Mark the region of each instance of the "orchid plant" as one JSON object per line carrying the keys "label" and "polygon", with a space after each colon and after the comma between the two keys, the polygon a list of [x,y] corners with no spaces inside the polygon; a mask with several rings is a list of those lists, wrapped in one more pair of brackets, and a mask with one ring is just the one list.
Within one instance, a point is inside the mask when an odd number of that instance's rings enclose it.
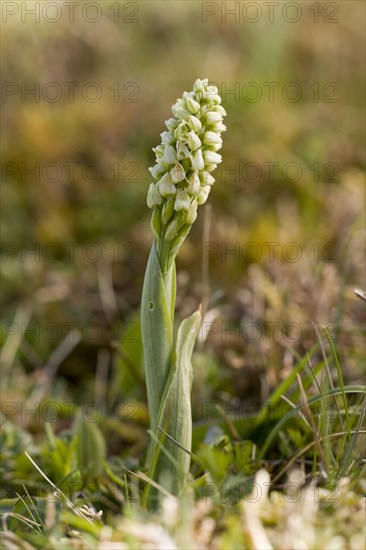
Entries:
{"label": "orchid plant", "polygon": [[182,322],[175,336],[174,331],[174,316],[176,292],[176,276],[175,259],[197,216],[197,208],[206,202],[215,180],[211,174],[222,160],[218,152],[222,145],[221,134],[226,128],[222,121],[226,113],[216,86],[209,85],[208,80],[197,79],[191,92],[185,92],[172,107],[173,116],[165,122],[167,130],[161,134],[161,144],[154,148],[157,163],[149,170],[155,181],[149,185],[147,204],[153,211],[151,224],[153,235],[153,242],[145,274],[142,298],[141,321],[151,440],[148,456],[148,472],[153,484],[147,486],[144,497],[145,503],[152,507],[157,506],[158,484],[173,495],[180,496],[189,476],[192,432],[191,401],[192,370],[191,357],[201,321],[201,314],[198,310]]}

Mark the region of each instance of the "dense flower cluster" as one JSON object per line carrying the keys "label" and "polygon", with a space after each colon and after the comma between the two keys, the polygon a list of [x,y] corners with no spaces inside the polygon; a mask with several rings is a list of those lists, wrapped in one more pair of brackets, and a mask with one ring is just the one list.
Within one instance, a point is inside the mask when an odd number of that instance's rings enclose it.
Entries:
{"label": "dense flower cluster", "polygon": [[[225,110],[221,105],[221,99],[215,86],[210,86],[207,79],[202,80],[198,79],[195,83],[192,92],[184,92],[183,97],[177,100],[172,109],[173,117],[166,121],[167,130],[161,134],[161,144],[153,149],[156,156],[156,165],[149,169],[156,182],[150,184],[147,200],[148,206],[152,209],[158,209],[161,228],[170,225],[175,212],[180,213],[178,225],[187,224],[191,225],[195,221],[197,214],[197,206],[206,202],[212,185],[215,181],[211,173],[221,161],[221,155],[217,152],[222,146],[221,134],[226,128],[222,121],[226,114]],[[171,228],[172,238],[178,229],[177,223]]]}

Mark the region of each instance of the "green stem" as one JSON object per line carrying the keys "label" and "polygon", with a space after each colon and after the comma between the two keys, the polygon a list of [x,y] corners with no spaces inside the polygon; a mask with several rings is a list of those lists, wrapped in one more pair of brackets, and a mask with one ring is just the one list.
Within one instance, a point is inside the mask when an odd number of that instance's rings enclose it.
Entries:
{"label": "green stem", "polygon": [[[189,471],[192,428],[190,393],[192,375],[191,370],[191,356],[200,322],[200,314],[196,313],[182,323],[175,342],[173,334],[174,311],[176,292],[176,277],[174,257],[170,254],[170,244],[161,239],[160,246],[153,245],[151,251],[145,275],[142,299],[141,320],[149,414],[152,433],[152,439],[148,455],[148,464],[149,476],[173,494],[179,496],[186,482]],[[156,508],[159,496],[157,489],[148,486],[143,497],[150,508]],[[168,269],[162,273],[161,264]]]}

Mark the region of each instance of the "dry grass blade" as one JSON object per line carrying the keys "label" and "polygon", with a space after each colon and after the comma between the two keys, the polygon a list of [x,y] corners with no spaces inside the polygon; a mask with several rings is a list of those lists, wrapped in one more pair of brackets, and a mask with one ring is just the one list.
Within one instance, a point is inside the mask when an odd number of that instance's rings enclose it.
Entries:
{"label": "dry grass blade", "polygon": [[302,383],[301,377],[297,374],[297,379],[300,391],[301,399],[303,406],[304,415],[308,422],[310,428],[314,437],[314,441],[320,458],[325,471],[327,471],[326,465],[327,465],[326,457],[325,457],[322,446],[320,442],[320,438],[315,425],[310,409],[304,389]]}
{"label": "dry grass blade", "polygon": [[354,289],[354,291],[355,295],[359,297],[361,299],[365,301],[366,301],[366,292],[359,289]]}
{"label": "dry grass blade", "polygon": [[241,437],[239,433],[233,423],[228,418],[226,413],[223,407],[219,404],[217,404],[215,408],[218,412],[224,421],[227,425],[233,437],[236,441],[240,441]]}
{"label": "dry grass blade", "polygon": [[[272,482],[274,484],[281,479],[281,478],[286,472],[300,457],[311,449],[316,444],[315,440],[304,447],[289,459],[285,466],[273,477]],[[323,437],[319,440],[321,443],[330,440],[336,439],[345,435],[347,432],[337,432],[339,433],[334,433]],[[351,434],[366,434],[366,430],[354,430]]]}
{"label": "dry grass blade", "polygon": [[51,486],[54,489],[57,496],[60,500],[65,502],[66,504],[75,514],[91,523],[93,523],[86,514],[83,513],[82,510],[75,506],[65,494],[52,482],[30,456],[25,450],[25,455],[37,470],[42,476]]}

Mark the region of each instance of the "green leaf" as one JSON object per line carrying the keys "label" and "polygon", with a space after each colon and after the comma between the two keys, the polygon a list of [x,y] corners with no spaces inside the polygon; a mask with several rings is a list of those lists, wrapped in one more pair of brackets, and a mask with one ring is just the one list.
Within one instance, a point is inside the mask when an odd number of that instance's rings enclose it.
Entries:
{"label": "green leaf", "polygon": [[[192,437],[191,398],[190,398],[192,382],[192,369],[191,358],[201,321],[201,313],[197,311],[181,323],[178,332],[176,346],[157,416],[157,430],[158,441],[152,441],[150,456],[150,477],[159,481],[161,473],[169,474],[164,485],[170,492],[178,495],[185,485],[190,466],[190,456]],[[164,445],[164,453],[160,448]]]}
{"label": "green leaf", "polygon": [[143,344],[146,383],[151,427],[156,432],[159,408],[161,403],[170,365],[173,348],[173,321],[176,284],[175,266],[168,273],[162,274],[154,245],[151,250],[146,270],[142,296],[141,311],[141,325]]}
{"label": "green leaf", "polygon": [[[174,370],[176,373],[170,390],[167,399],[160,421],[162,425],[168,424],[167,432],[181,447],[177,446],[173,441],[166,442],[171,453],[179,465],[178,475],[174,477],[173,484],[175,488],[170,490],[175,494],[179,494],[186,480],[190,464],[190,454],[192,442],[191,390],[192,386],[193,371],[191,360],[194,346],[197,336],[201,321],[201,313],[198,311],[192,315],[181,323],[178,331],[176,347],[176,365]],[[181,448],[182,446],[186,451]]]}

